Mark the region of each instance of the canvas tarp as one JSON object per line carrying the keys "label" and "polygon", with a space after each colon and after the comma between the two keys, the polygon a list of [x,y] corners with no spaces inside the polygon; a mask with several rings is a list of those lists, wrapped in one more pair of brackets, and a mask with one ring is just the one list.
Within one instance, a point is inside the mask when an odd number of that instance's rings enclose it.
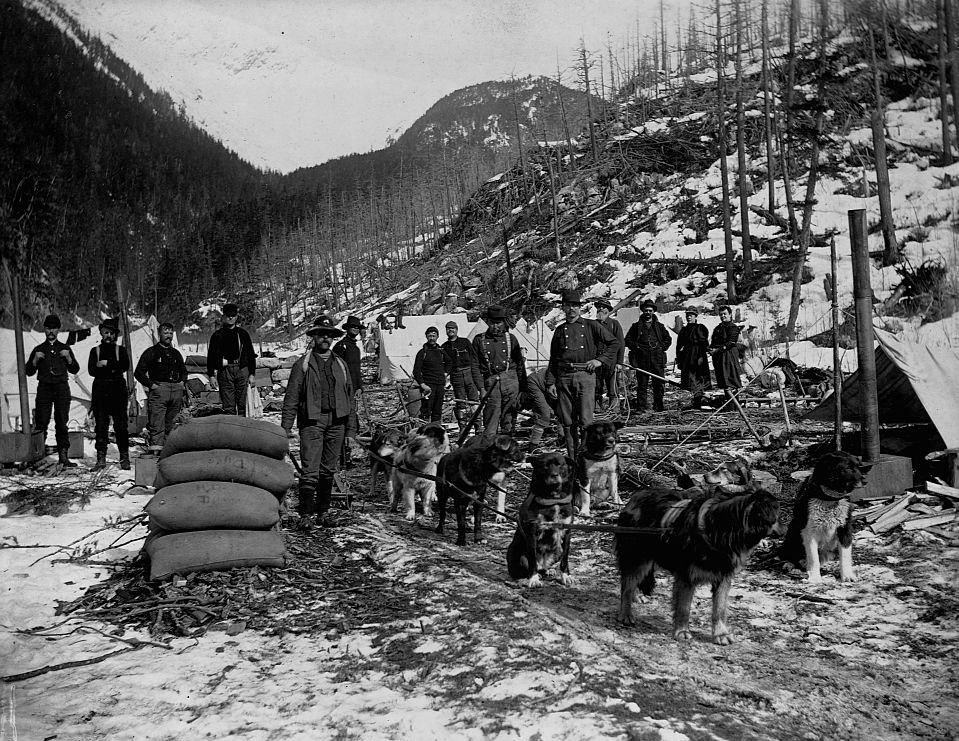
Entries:
{"label": "canvas tarp", "polygon": [[[19,419],[20,411],[15,332],[10,329],[0,329],[0,396],[3,402],[0,412],[0,429],[5,432],[20,430]],[[69,422],[72,429],[83,428],[89,410],[92,387],[92,377],[88,374],[87,366],[90,350],[100,342],[99,333],[95,328],[89,338],[70,346],[80,366],[80,372],[70,377],[70,386],[72,399]],[[142,352],[156,343],[158,323],[152,315],[147,323],[131,332],[132,360],[134,367]],[[24,331],[24,353],[28,356],[32,349],[46,340],[43,332]],[[37,388],[37,377],[27,377],[27,382],[31,413],[34,407]],[[145,408],[144,390],[137,384],[137,398]],[[178,347],[176,336],[174,336],[174,346]]]}
{"label": "canvas tarp", "polygon": [[[906,341],[876,327],[875,332],[878,342],[875,352],[880,423],[901,423],[930,422],[936,427],[947,447],[959,447],[959,351],[950,347],[940,347]],[[844,421],[862,421],[862,400],[857,372],[844,381],[841,400]],[[806,415],[808,419],[827,421],[833,419],[835,399],[831,393],[821,404]]]}
{"label": "canvas tarp", "polygon": [[419,316],[404,316],[402,320],[405,328],[395,328],[391,330],[381,330],[379,334],[379,379],[381,384],[404,380],[411,377],[416,354],[426,342],[425,332],[428,327],[434,326],[438,329],[440,345],[446,341],[445,324],[451,321],[456,321],[460,337],[469,337],[475,323],[468,320],[466,313],[453,313]]}

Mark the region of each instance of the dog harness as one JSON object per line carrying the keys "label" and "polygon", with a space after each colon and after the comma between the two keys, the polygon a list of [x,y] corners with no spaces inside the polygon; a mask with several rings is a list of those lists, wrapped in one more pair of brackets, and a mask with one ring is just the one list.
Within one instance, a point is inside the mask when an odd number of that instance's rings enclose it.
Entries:
{"label": "dog harness", "polygon": [[[673,526],[682,512],[691,504],[692,500],[688,499],[684,499],[674,503],[669,508],[664,514],[660,521],[660,527],[664,528],[669,528]],[[704,530],[705,526],[705,516],[716,500],[709,499],[700,507],[697,518],[697,525],[699,530]]]}

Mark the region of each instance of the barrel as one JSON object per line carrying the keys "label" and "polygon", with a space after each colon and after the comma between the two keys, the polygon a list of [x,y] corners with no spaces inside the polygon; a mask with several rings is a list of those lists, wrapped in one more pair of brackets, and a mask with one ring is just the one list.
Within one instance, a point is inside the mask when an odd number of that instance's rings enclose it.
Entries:
{"label": "barrel", "polygon": [[163,458],[159,461],[155,485],[158,490],[173,484],[202,481],[221,481],[245,484],[267,490],[280,499],[294,484],[294,471],[289,463],[259,454],[235,450],[215,449],[205,451],[183,452]]}
{"label": "barrel", "polygon": [[231,569],[255,566],[282,567],[285,563],[285,545],[282,533],[275,531],[227,530],[204,530],[163,535],[149,540],[144,548],[150,560],[150,579],[164,579],[174,574]]}
{"label": "barrel", "polygon": [[230,415],[213,415],[205,417],[196,418],[172,431],[167,438],[160,457],[164,458],[185,452],[204,451],[216,449],[226,449],[249,452],[276,459],[282,459],[288,453],[288,441],[286,432],[279,425],[259,419]]}
{"label": "barrel", "polygon": [[239,483],[203,480],[170,485],[159,490],[146,506],[150,519],[151,530],[177,532],[206,529],[229,529],[266,530],[274,526],[280,519],[278,499],[271,493],[261,488]]}

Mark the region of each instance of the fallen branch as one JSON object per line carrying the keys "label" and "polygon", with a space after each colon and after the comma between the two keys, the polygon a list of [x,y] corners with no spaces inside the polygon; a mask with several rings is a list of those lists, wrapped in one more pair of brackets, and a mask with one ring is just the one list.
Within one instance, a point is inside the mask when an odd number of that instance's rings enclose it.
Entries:
{"label": "fallen branch", "polygon": [[44,666],[27,672],[0,677],[5,682],[16,682],[40,676],[47,673],[99,663],[107,659],[116,656],[143,648],[148,644],[142,643],[141,644],[128,646],[106,654],[86,659]]}
{"label": "fallen branch", "polygon": [[788,591],[785,592],[785,596],[812,602],[826,604],[835,604],[836,601],[833,599],[816,595],[799,592]]}

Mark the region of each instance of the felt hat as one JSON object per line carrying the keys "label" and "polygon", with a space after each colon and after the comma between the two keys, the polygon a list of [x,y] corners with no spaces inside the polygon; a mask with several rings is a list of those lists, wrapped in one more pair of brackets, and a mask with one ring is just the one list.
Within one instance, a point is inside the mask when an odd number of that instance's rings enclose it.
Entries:
{"label": "felt hat", "polygon": [[349,315],[346,321],[343,326],[344,329],[348,329],[352,327],[362,329],[363,325],[359,317],[353,315]]}
{"label": "felt hat", "polygon": [[454,321],[450,321],[445,324],[445,328],[447,329],[452,328],[458,329],[458,324]]}
{"label": "felt hat", "polygon": [[650,308],[656,311],[656,306],[655,302],[650,299],[645,299],[641,302],[640,307],[642,309]]}
{"label": "felt hat", "polygon": [[691,315],[698,316],[699,314],[699,310],[695,307],[688,307],[683,311],[687,315]]}
{"label": "felt hat", "polygon": [[60,329],[62,325],[59,316],[55,314],[49,314],[44,320],[43,325],[44,329]]}
{"label": "felt hat", "polygon": [[601,298],[594,301],[594,305],[597,309],[604,308],[608,311],[612,311],[612,305],[607,299]]}
{"label": "felt hat", "polygon": [[239,313],[237,304],[233,303],[228,303],[223,305],[222,310],[222,315],[225,317],[229,317],[238,316],[238,312]]}
{"label": "felt hat", "polygon": [[581,292],[574,290],[563,291],[561,302],[562,304],[579,305],[583,305]]}
{"label": "felt hat", "polygon": [[431,326],[426,329],[424,334],[428,336],[431,333],[435,333],[438,337],[439,333],[439,332],[438,328],[434,326]]}
{"label": "felt hat", "polygon": [[504,306],[496,305],[491,305],[487,307],[485,317],[487,320],[498,321],[507,321],[507,311]]}
{"label": "felt hat", "polygon": [[314,320],[313,324],[307,332],[307,335],[314,336],[340,337],[344,334],[343,330],[336,328],[333,323],[330,317],[326,315],[321,315]]}
{"label": "felt hat", "polygon": [[102,332],[104,330],[112,330],[115,334],[119,335],[119,329],[118,320],[115,318],[107,318],[100,322],[98,329]]}

